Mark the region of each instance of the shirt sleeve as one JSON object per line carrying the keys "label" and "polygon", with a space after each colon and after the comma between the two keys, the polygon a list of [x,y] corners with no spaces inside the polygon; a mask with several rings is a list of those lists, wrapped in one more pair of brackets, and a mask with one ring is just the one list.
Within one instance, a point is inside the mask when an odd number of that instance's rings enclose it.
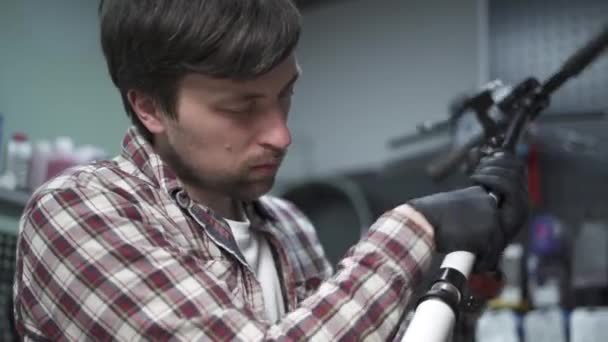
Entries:
{"label": "shirt sleeve", "polygon": [[386,340],[395,333],[414,287],[429,264],[433,247],[432,228],[420,215],[406,205],[395,208],[380,217],[365,236],[339,264],[337,272],[327,280],[295,310],[286,314],[279,322],[271,325],[254,316],[245,306],[236,302],[230,289],[195,256],[179,250],[159,225],[148,218],[131,199],[116,193],[90,189],[62,189],[39,195],[31,202],[21,220],[15,288],[15,308],[18,330],[26,339],[77,340],[138,340],[143,338],[191,340]]}

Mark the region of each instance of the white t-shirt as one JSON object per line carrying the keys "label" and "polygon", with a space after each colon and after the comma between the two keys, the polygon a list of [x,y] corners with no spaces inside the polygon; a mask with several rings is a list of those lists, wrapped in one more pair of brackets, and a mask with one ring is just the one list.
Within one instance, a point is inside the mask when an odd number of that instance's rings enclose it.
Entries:
{"label": "white t-shirt", "polygon": [[284,309],[282,292],[277,271],[272,253],[268,242],[263,235],[251,231],[249,221],[235,221],[226,219],[232,231],[238,246],[245,259],[255,274],[261,286],[266,312],[271,322],[277,322],[285,313]]}

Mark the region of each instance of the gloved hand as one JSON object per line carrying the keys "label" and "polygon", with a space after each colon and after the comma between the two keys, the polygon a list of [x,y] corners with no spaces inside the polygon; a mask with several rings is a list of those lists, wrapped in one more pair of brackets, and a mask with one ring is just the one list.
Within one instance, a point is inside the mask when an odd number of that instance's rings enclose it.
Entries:
{"label": "gloved hand", "polygon": [[[497,152],[490,156],[483,158],[471,178],[477,185],[464,189],[432,195],[412,200],[408,203],[423,215],[434,228],[436,248],[439,253],[446,253],[457,251],[469,251],[477,255],[478,263],[475,267],[479,270],[487,270],[495,267],[504,248],[524,224],[529,210],[525,165],[511,153]],[[487,191],[491,191],[501,198],[500,208]]]}
{"label": "gloved hand", "polygon": [[482,158],[477,168],[471,177],[474,183],[482,186],[500,197],[499,210],[499,219],[502,230],[507,243],[511,241],[519,232],[528,219],[530,209],[530,205],[527,181],[527,171],[524,163],[509,152],[498,151],[489,156]]}

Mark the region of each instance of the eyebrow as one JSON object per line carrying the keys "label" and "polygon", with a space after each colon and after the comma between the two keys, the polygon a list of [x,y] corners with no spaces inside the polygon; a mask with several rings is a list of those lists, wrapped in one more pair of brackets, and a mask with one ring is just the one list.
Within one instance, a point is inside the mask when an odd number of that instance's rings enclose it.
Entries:
{"label": "eyebrow", "polygon": [[[242,93],[238,94],[235,94],[231,99],[231,100],[236,101],[244,101],[257,99],[265,97],[267,95],[260,93]],[[298,79],[301,73],[302,72],[298,71],[292,77],[285,85],[281,90],[279,94],[281,95],[285,93],[288,89],[292,87]]]}

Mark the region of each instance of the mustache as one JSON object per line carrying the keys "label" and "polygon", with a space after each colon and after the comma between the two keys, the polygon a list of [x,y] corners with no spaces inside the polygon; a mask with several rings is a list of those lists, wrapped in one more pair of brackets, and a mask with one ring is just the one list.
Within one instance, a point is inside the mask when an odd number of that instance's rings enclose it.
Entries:
{"label": "mustache", "polygon": [[270,164],[280,164],[284,158],[288,150],[266,150],[266,151],[255,157],[251,159],[249,164],[252,166]]}

